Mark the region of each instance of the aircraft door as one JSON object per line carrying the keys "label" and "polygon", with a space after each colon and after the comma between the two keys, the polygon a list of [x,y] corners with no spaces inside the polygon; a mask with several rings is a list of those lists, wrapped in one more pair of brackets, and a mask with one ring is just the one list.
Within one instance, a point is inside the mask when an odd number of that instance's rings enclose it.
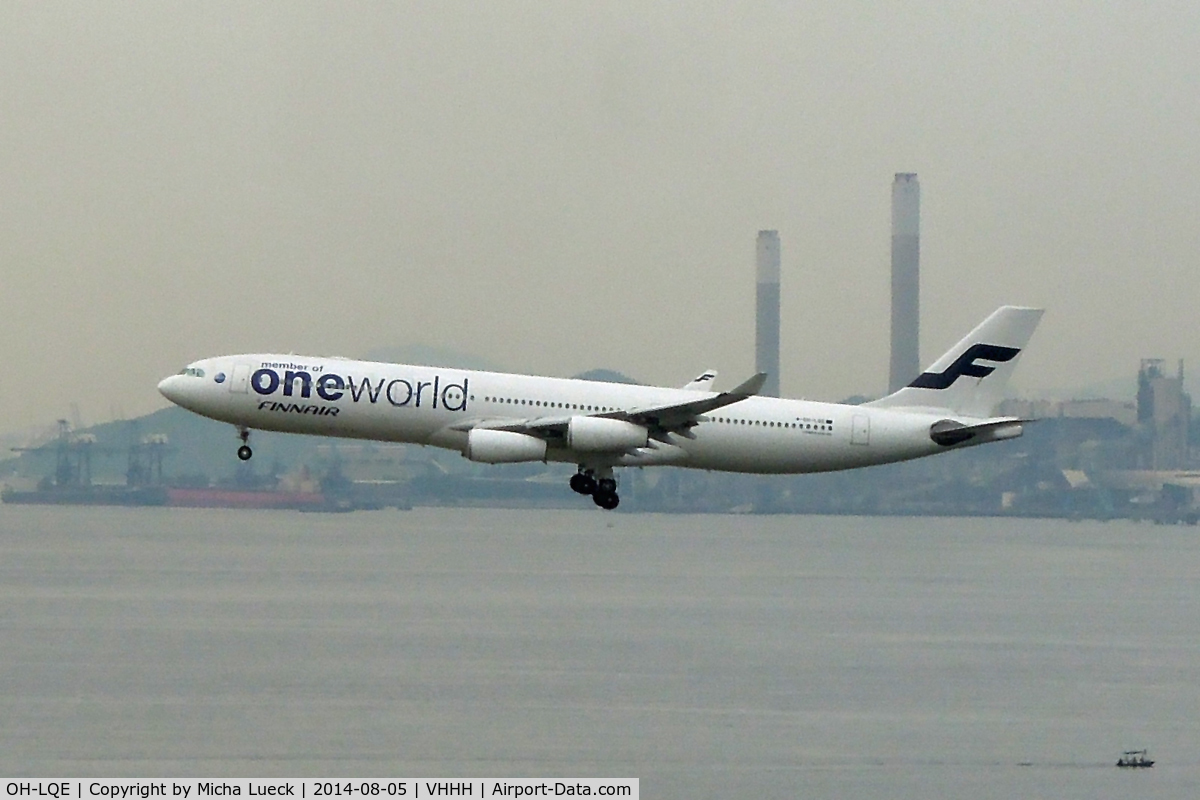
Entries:
{"label": "aircraft door", "polygon": [[248,393],[249,383],[250,365],[246,364],[235,364],[231,378],[229,388],[230,393]]}
{"label": "aircraft door", "polygon": [[851,444],[856,445],[869,445],[870,427],[870,418],[866,415],[854,415],[852,420],[851,437]]}

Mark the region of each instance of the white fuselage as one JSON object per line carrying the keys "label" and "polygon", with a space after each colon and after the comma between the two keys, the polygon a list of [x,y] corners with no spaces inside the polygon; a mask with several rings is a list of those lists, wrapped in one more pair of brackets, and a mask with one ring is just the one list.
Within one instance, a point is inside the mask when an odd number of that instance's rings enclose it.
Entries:
{"label": "white fuselage", "polygon": [[[680,389],[292,355],[256,354],[207,358],[164,380],[158,388],[173,402],[198,414],[250,429],[422,444],[466,452],[469,428],[607,414],[686,402],[715,393]],[[755,473],[797,473],[836,470],[910,459],[953,448],[931,441],[930,426],[947,418],[947,412],[875,408],[754,396],[698,416],[694,426],[619,452],[582,454],[552,440],[544,460],[612,466],[673,465],[692,468]]]}

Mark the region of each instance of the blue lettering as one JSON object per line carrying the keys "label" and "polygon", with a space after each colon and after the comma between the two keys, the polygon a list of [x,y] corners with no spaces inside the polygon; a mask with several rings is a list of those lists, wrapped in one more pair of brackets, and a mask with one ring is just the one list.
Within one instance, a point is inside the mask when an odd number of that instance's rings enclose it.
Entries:
{"label": "blue lettering", "polygon": [[311,376],[308,372],[302,371],[292,371],[290,370],[285,372],[283,383],[283,395],[292,397],[294,384],[297,380],[301,381],[301,397],[308,398],[311,396],[311,389],[312,383]]}
{"label": "blue lettering", "polygon": [[[465,411],[469,401],[468,379],[464,378],[461,383],[442,383],[441,375],[435,375],[432,381],[412,381],[405,379],[395,379],[363,377],[357,381],[352,377],[323,372],[315,366],[304,370],[296,365],[286,365],[294,368],[283,370],[283,376],[275,368],[265,367],[255,370],[250,379],[250,384],[258,395],[272,395],[281,391],[284,397],[298,396],[307,399],[311,397],[314,389],[318,398],[330,402],[341,400],[348,392],[355,403],[364,401],[376,404],[382,394],[393,407],[421,407],[423,401],[434,409],[442,408],[447,411]],[[287,413],[336,414],[337,409],[318,406],[263,402],[258,405],[259,410],[283,411]]]}
{"label": "blue lettering", "polygon": [[[461,411],[465,410],[467,403],[467,379],[464,379],[461,385],[452,384],[448,384],[443,388],[440,396],[442,405],[444,410],[453,411]],[[456,401],[458,405],[451,405]]]}
{"label": "blue lettering", "polygon": [[258,404],[258,410],[268,410],[278,412],[289,413],[310,414],[316,416],[337,416],[340,410],[337,406],[305,405],[267,401],[263,401]]}
{"label": "blue lettering", "polygon": [[415,406],[420,408],[421,400],[421,394],[423,389],[432,385],[431,383],[427,382],[418,382],[416,388],[416,401]]}
{"label": "blue lettering", "polygon": [[256,371],[251,378],[251,385],[258,394],[267,395],[274,393],[278,389],[280,381],[279,375],[272,370],[263,368]]}
{"label": "blue lettering", "polygon": [[[390,382],[387,387],[386,397],[391,404],[398,407],[406,406],[413,399],[414,391],[412,384],[405,380],[401,379],[397,379]],[[403,399],[398,399],[398,395],[393,394],[397,385],[402,385],[404,389]],[[418,395],[418,406],[419,404],[419,393]]]}
{"label": "blue lettering", "polygon": [[341,398],[344,394],[345,384],[341,377],[335,374],[325,374],[316,381],[316,390],[318,395],[323,399],[330,401],[335,401]]}
{"label": "blue lettering", "polygon": [[352,377],[348,376],[347,380],[353,401],[357,403],[364,394],[368,395],[369,400],[372,404],[376,403],[384,385],[384,379],[380,378],[377,386],[372,387],[369,378],[363,378],[362,383],[356,386]]}

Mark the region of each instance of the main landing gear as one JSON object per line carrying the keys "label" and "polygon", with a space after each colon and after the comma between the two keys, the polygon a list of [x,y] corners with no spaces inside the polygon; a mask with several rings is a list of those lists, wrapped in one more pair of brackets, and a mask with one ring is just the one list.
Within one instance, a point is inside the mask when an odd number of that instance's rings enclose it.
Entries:
{"label": "main landing gear", "polygon": [[601,508],[608,510],[615,509],[619,503],[616,481],[612,476],[612,468],[606,468],[602,470],[603,477],[596,478],[595,471],[580,466],[579,472],[570,479],[570,488],[581,495],[591,495],[594,503]]}
{"label": "main landing gear", "polygon": [[237,455],[240,460],[247,461],[252,457],[253,453],[252,449],[248,445],[250,433],[249,429],[242,427],[238,427],[238,434],[243,444],[237,450]]}

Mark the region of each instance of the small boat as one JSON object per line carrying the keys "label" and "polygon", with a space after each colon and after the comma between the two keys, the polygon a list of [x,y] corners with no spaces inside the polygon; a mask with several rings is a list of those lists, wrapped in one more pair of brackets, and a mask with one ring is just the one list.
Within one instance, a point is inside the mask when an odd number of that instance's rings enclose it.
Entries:
{"label": "small boat", "polygon": [[1125,751],[1116,763],[1116,766],[1124,768],[1145,768],[1152,767],[1155,762],[1148,757],[1148,751],[1144,749],[1138,750]]}

